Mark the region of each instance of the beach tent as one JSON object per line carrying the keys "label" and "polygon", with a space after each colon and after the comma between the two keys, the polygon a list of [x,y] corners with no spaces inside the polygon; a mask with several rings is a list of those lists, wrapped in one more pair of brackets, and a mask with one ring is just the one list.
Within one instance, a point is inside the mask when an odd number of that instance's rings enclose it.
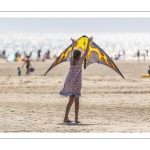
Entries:
{"label": "beach tent", "polygon": [[15,60],[15,53],[12,53],[7,56],[7,61],[10,62],[14,62]]}

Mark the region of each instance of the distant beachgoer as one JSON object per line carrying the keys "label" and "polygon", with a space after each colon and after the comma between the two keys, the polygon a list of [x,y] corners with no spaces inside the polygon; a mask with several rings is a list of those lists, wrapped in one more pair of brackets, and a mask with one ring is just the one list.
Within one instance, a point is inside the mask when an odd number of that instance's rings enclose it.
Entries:
{"label": "distant beachgoer", "polygon": [[50,55],[51,53],[49,49],[46,54],[46,58],[49,59],[51,59]]}
{"label": "distant beachgoer", "polygon": [[5,57],[6,53],[5,48],[2,52],[2,59],[3,57],[5,60],[6,55]]}
{"label": "distant beachgoer", "polygon": [[37,60],[40,60],[41,54],[41,50],[39,49],[37,54],[38,56]]}
{"label": "distant beachgoer", "polygon": [[148,58],[149,54],[148,56],[148,50],[144,50],[146,51],[146,55]]}
{"label": "distant beachgoer", "polygon": [[115,60],[118,60],[118,55],[115,55]]}
{"label": "distant beachgoer", "polygon": [[43,55],[42,61],[45,61],[46,57],[46,53],[45,55]]}
{"label": "distant beachgoer", "polygon": [[125,54],[126,56],[125,51],[125,50],[121,51],[123,52],[124,61],[125,59]]}
{"label": "distant beachgoer", "polygon": [[88,43],[84,54],[81,57],[81,51],[79,50],[74,50],[74,46],[76,41],[71,38],[72,42],[72,48],[71,52],[70,67],[69,72],[66,78],[63,89],[61,90],[59,94],[63,96],[69,96],[69,101],[66,107],[65,116],[63,121],[67,123],[71,122],[73,121],[69,120],[68,115],[71,107],[73,103],[74,100],[75,102],[75,121],[76,123],[80,123],[79,119],[78,121],[79,104],[79,98],[81,95],[82,77],[82,65],[89,51],[89,45],[90,43],[93,39],[93,37],[90,37],[88,41]]}
{"label": "distant beachgoer", "polygon": [[22,75],[21,74],[21,70],[19,66],[18,68],[18,76]]}
{"label": "distant beachgoer", "polygon": [[15,61],[17,61],[18,56],[18,52],[16,52],[15,55]]}
{"label": "distant beachgoer", "polygon": [[31,58],[32,54],[32,52],[30,52],[29,58]]}
{"label": "distant beachgoer", "polygon": [[21,56],[22,55],[18,52],[15,53],[15,57],[14,61],[20,61]]}
{"label": "distant beachgoer", "polygon": [[137,53],[138,61],[140,60],[140,51],[138,49]]}
{"label": "distant beachgoer", "polygon": [[57,57],[57,55],[55,53],[53,57],[56,59]]}
{"label": "distant beachgoer", "polygon": [[143,60],[145,61],[146,54],[144,52],[143,55]]}
{"label": "distant beachgoer", "polygon": [[120,59],[121,55],[119,50],[118,55],[118,59]]}
{"label": "distant beachgoer", "polygon": [[21,58],[21,55],[18,51],[18,57]]}
{"label": "distant beachgoer", "polygon": [[148,73],[150,77],[150,66],[149,64],[149,68]]}
{"label": "distant beachgoer", "polygon": [[29,56],[27,56],[27,59],[24,63],[22,67],[23,68],[26,63],[26,70],[27,68],[26,75],[30,75],[30,65],[32,68],[31,62],[30,64]]}
{"label": "distant beachgoer", "polygon": [[115,60],[119,60],[121,56],[120,52],[119,50],[117,55],[115,55]]}

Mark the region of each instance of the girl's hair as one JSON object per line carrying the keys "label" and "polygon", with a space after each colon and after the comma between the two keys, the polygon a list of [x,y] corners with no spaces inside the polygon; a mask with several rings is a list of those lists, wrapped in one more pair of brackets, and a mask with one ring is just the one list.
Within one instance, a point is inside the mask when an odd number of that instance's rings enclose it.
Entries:
{"label": "girl's hair", "polygon": [[75,51],[74,49],[73,56],[74,60],[73,65],[75,65],[75,59],[78,59],[81,55],[81,51],[76,49]]}

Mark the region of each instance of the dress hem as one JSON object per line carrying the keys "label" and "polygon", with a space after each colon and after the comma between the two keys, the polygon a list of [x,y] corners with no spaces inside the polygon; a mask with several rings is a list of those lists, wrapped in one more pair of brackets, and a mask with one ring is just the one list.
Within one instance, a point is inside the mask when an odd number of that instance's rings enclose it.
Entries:
{"label": "dress hem", "polygon": [[76,94],[78,93],[69,92],[65,93],[63,92],[59,92],[60,95],[63,96],[67,97],[73,95],[76,97],[81,97],[81,94],[80,93]]}

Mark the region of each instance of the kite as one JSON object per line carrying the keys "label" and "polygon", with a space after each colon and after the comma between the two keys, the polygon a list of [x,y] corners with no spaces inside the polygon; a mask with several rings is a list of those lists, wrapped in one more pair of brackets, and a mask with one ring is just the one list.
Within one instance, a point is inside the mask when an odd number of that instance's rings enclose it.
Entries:
{"label": "kite", "polygon": [[[84,69],[86,69],[86,67],[93,63],[97,63],[105,65],[109,67],[115,71],[124,78],[124,77],[119,70],[115,64],[107,54],[96,44],[92,41],[91,40],[89,47],[89,51],[84,61]],[[45,75],[53,68],[57,65],[63,62],[65,62],[70,61],[72,48],[72,44],[66,48],[54,62],[50,67],[45,74]],[[88,37],[84,35],[85,36],[80,37],[77,41],[76,39],[76,45],[75,43],[74,49],[80,49],[84,52],[85,52],[88,42]]]}

